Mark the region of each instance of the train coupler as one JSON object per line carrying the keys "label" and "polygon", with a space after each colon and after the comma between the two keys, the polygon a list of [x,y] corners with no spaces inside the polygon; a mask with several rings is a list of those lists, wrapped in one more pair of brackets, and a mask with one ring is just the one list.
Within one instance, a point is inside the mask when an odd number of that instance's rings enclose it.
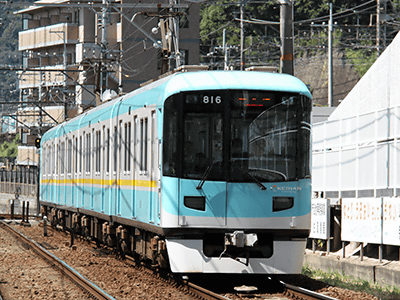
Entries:
{"label": "train coupler", "polygon": [[[245,234],[244,231],[236,231],[232,233],[225,233],[224,251],[220,254],[219,259],[225,255],[235,260],[248,266],[250,258],[250,249],[254,247],[258,239],[256,234]],[[241,257],[247,258],[245,263],[238,258]]]}
{"label": "train coupler", "polygon": [[225,233],[225,245],[228,246],[232,246],[240,248],[242,248],[246,246],[249,247],[253,247],[257,241],[258,240],[257,235],[258,234],[245,234],[244,231],[236,231],[232,233]]}

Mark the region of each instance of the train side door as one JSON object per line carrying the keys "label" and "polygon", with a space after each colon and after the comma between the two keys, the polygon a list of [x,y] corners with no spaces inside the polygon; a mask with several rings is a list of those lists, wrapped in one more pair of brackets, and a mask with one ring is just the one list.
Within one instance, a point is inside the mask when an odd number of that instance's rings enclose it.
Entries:
{"label": "train side door", "polygon": [[134,134],[135,144],[135,180],[133,185],[134,191],[134,212],[138,220],[145,222],[150,222],[150,201],[149,184],[150,180],[149,161],[149,117],[147,109],[143,108],[136,111],[139,113],[135,117],[135,130]]}
{"label": "train side door", "polygon": [[130,118],[119,121],[119,137],[118,148],[119,166],[117,170],[118,174],[117,202],[116,211],[118,215],[129,218],[133,217],[134,212],[132,199],[133,197],[134,182],[132,179],[133,174],[132,167],[132,145],[132,122]]}
{"label": "train side door", "polygon": [[160,145],[158,137],[157,124],[157,115],[156,110],[152,110],[150,118],[151,118],[150,131],[150,153],[149,151],[150,159],[150,209],[149,214],[150,222],[160,224],[160,201],[159,203],[160,195],[160,167]]}

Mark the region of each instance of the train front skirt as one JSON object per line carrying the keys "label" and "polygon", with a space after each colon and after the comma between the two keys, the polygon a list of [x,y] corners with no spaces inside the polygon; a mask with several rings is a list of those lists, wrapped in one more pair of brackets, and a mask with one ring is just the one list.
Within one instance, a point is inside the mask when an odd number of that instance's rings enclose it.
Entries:
{"label": "train front skirt", "polygon": [[206,257],[203,252],[203,240],[198,240],[166,239],[170,265],[172,272],[179,273],[243,273],[256,274],[260,273],[277,274],[299,274],[302,268],[305,248],[306,244],[306,240],[284,241],[273,241],[274,254],[269,258],[250,258],[246,266],[246,258],[239,258],[235,259],[227,257]]}

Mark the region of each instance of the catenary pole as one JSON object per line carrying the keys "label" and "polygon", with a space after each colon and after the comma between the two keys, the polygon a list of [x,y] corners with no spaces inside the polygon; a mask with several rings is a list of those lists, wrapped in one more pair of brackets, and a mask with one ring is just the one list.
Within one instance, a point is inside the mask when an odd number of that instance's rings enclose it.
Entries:
{"label": "catenary pole", "polygon": [[294,74],[293,61],[293,5],[292,0],[279,0],[280,6],[280,28],[281,50],[281,56],[280,61],[281,73],[284,73],[292,75]]}

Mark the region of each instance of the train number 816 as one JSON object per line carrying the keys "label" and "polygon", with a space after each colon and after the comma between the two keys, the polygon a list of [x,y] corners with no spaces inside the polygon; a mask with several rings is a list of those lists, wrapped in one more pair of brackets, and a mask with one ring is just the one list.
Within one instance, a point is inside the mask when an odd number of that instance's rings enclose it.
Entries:
{"label": "train number 816", "polygon": [[203,103],[206,104],[220,104],[222,101],[221,96],[203,96]]}

